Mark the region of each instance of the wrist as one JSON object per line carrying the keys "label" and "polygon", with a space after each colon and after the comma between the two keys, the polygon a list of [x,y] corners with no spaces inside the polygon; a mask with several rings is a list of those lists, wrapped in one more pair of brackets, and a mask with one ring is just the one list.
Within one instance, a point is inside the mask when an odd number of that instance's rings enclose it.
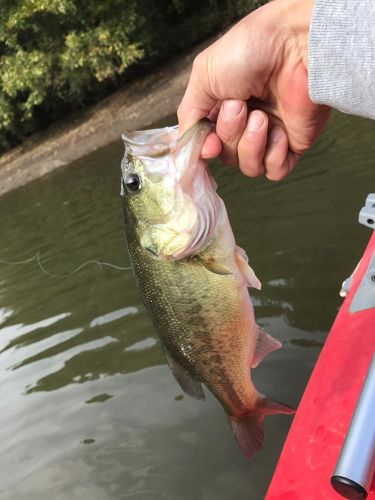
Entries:
{"label": "wrist", "polygon": [[280,2],[280,6],[282,10],[281,15],[283,20],[282,23],[284,27],[284,36],[286,36],[286,48],[289,52],[293,46],[293,52],[297,52],[298,56],[303,62],[306,69],[308,65],[307,59],[308,51],[308,40],[314,5],[314,0],[275,0]]}

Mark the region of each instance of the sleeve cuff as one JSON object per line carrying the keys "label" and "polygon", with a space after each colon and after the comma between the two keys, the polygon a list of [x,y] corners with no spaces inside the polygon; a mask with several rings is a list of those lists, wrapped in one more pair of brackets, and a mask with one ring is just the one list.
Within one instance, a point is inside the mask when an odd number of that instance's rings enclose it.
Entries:
{"label": "sleeve cuff", "polygon": [[309,36],[308,62],[309,86],[310,97],[315,103],[327,105],[348,113],[375,118],[375,2],[371,0],[315,0],[313,16]]}

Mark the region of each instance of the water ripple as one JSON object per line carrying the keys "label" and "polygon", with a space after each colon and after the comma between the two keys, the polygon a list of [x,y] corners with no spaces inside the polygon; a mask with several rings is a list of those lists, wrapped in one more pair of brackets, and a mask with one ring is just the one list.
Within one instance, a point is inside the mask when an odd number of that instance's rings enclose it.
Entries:
{"label": "water ripple", "polygon": [[90,323],[90,327],[94,327],[115,321],[129,315],[136,315],[140,310],[136,307],[125,307],[105,314],[101,316],[94,318]]}
{"label": "water ripple", "polygon": [[[264,498],[272,469],[281,450],[290,421],[281,417],[268,420],[266,447],[250,464],[242,458],[218,403],[208,394],[205,404],[181,396],[181,391],[170,372],[130,273],[111,270],[100,274],[94,265],[63,279],[52,279],[31,262],[25,266],[2,266],[0,281],[0,398],[3,406],[0,415],[0,500],[116,500],[127,498],[186,500],[192,498],[224,500],[231,498]],[[283,183],[271,183],[264,179],[248,179],[235,170],[213,165],[238,243],[247,250],[253,267],[265,286],[261,292],[250,290],[259,323],[284,346],[267,358],[253,373],[255,385],[266,394],[293,405],[297,404],[339,305],[338,287],[357,262],[369,233],[356,224],[356,215],[373,180],[374,124],[337,115],[313,150],[302,157],[299,167]],[[11,261],[13,257],[26,258],[41,252],[43,265],[49,274],[66,275],[94,257],[100,262],[115,262],[127,266],[122,217],[118,194],[119,166],[123,147],[120,141],[64,169],[0,198],[0,251]]]}

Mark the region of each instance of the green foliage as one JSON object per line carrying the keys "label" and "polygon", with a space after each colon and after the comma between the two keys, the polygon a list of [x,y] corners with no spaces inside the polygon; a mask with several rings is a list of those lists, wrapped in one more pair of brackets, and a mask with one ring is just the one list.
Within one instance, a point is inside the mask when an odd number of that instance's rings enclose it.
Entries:
{"label": "green foliage", "polygon": [[151,69],[158,62],[193,44],[216,31],[225,28],[236,18],[248,11],[259,3],[253,0],[159,0],[26,0],[0,0],[0,14],[2,21],[0,25],[0,151],[14,145],[36,129],[47,125],[62,114],[96,100],[126,81],[130,67],[140,72]]}

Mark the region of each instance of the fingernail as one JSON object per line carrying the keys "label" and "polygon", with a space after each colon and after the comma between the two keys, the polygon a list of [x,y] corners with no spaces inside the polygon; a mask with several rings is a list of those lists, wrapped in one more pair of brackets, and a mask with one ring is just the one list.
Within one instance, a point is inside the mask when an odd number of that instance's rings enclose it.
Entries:
{"label": "fingernail", "polygon": [[224,115],[226,118],[231,119],[235,118],[241,111],[244,105],[243,101],[233,99],[224,101],[222,106]]}
{"label": "fingernail", "polygon": [[265,120],[263,114],[258,111],[254,111],[250,113],[249,124],[249,131],[251,132],[255,132],[259,130],[260,130],[263,125]]}
{"label": "fingernail", "polygon": [[274,144],[278,143],[284,137],[285,133],[281,126],[276,126],[271,130],[269,138],[269,143]]}

